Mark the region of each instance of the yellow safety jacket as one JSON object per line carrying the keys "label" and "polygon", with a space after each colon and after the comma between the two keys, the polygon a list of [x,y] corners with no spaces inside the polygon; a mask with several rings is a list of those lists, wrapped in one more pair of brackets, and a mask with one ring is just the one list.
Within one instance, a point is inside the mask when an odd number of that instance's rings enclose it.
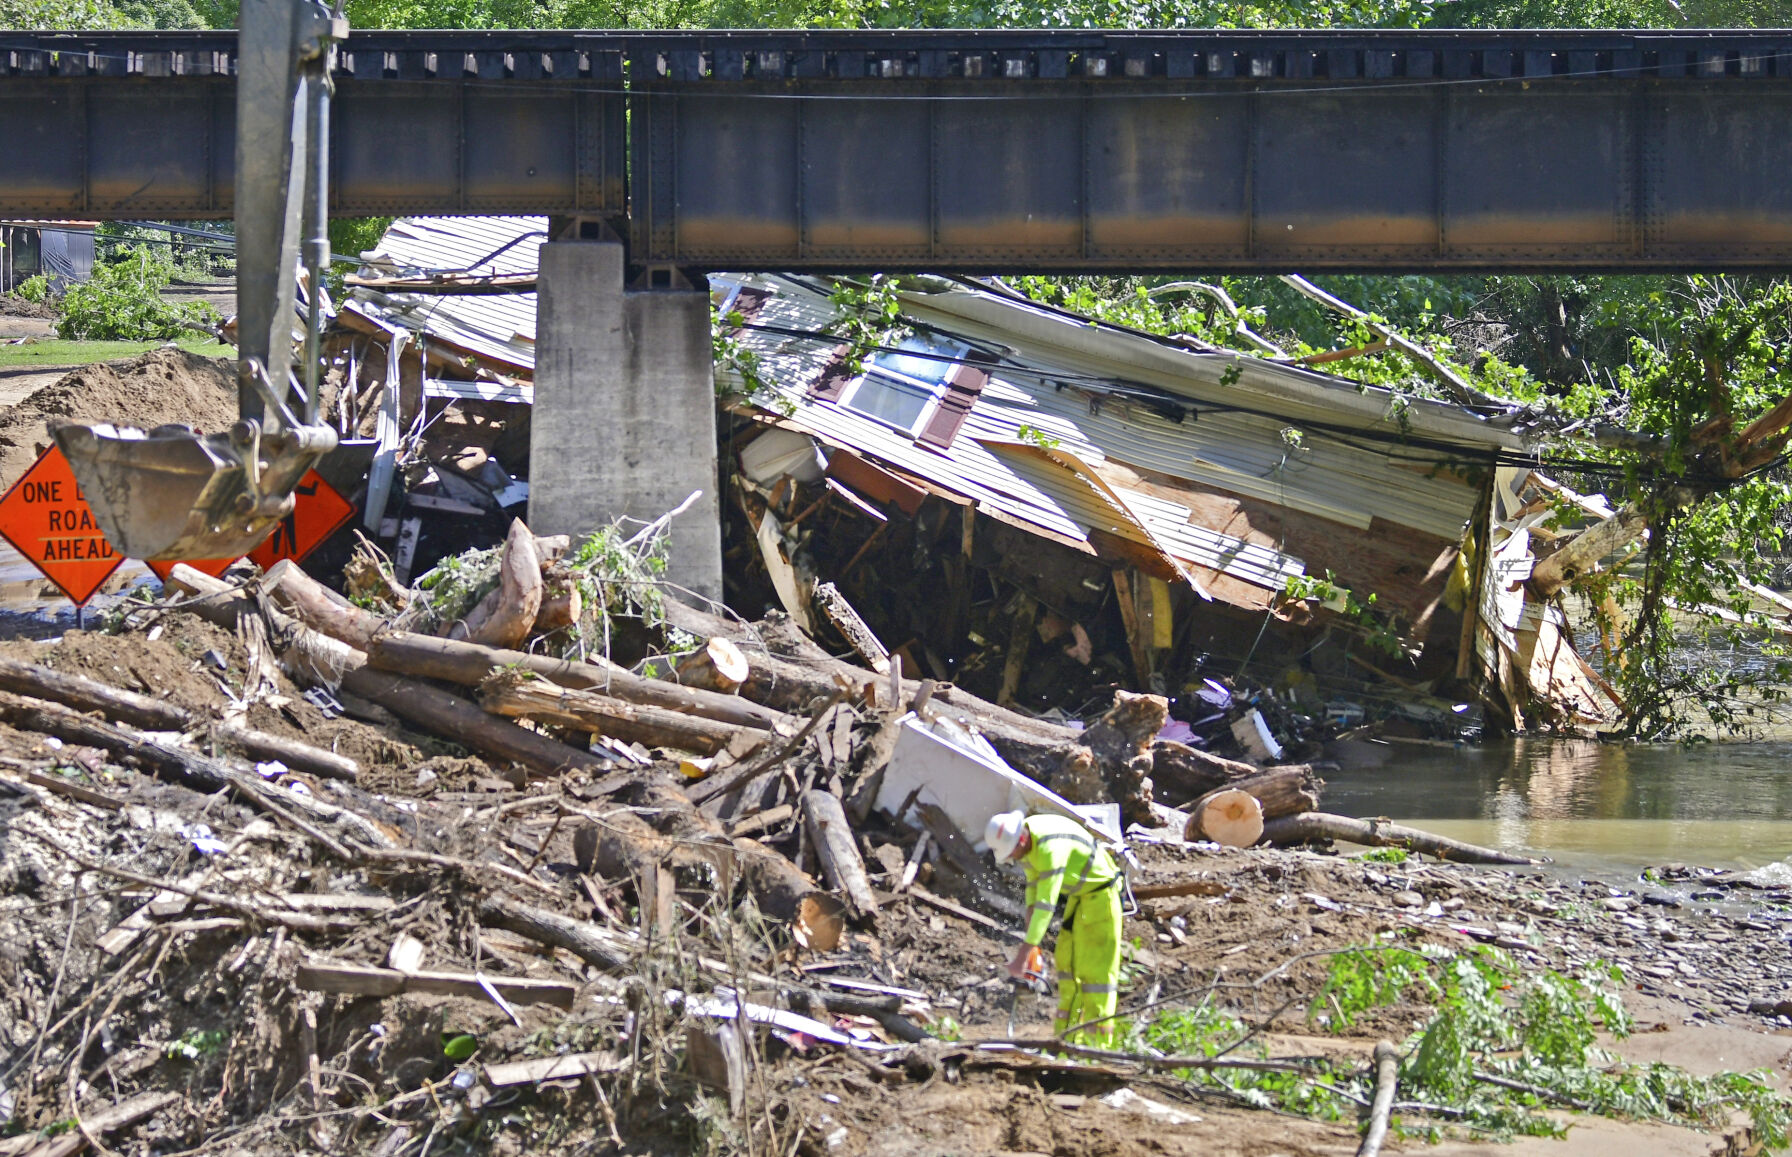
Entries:
{"label": "yellow safety jacket", "polygon": [[1049,927],[1052,913],[1060,897],[1082,897],[1116,884],[1120,872],[1113,858],[1082,825],[1062,816],[1045,814],[1028,817],[1023,823],[1033,842],[1022,861],[1027,878],[1028,921],[1024,940],[1033,947],[1041,944]]}

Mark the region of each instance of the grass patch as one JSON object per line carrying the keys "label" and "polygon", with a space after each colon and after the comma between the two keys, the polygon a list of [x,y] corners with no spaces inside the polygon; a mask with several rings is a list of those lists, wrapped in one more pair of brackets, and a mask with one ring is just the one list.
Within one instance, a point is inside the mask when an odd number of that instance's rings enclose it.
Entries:
{"label": "grass patch", "polygon": [[[40,366],[74,366],[132,357],[168,344],[162,341],[77,341],[57,339],[28,339],[20,344],[0,344],[0,369]],[[189,351],[207,357],[235,357],[234,348],[217,342],[207,336],[195,334],[192,338],[179,340],[176,344]]]}

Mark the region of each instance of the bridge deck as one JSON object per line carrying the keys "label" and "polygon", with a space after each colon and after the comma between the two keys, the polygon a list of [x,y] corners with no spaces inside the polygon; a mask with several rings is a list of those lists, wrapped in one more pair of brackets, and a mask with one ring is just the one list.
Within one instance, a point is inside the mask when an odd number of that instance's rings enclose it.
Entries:
{"label": "bridge deck", "polygon": [[[605,217],[627,232],[634,261],[705,268],[1042,270],[1139,269],[1778,269],[1792,261],[1792,32],[1136,32],[1014,30],[811,33],[355,32],[339,58],[331,205],[336,214],[540,213]],[[0,36],[0,216],[228,216],[234,147],[233,33],[17,33]]]}

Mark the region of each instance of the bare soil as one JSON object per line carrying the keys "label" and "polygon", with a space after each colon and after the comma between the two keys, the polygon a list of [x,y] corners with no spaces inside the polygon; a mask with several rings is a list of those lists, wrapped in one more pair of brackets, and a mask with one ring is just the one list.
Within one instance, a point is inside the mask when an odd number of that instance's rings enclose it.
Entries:
{"label": "bare soil", "polygon": [[0,412],[0,487],[11,485],[50,444],[49,423],[59,418],[111,422],[147,429],[164,423],[189,423],[204,432],[224,431],[237,419],[237,400],[234,370],[229,361],[202,357],[176,347],[165,347],[121,362],[99,363],[78,368],[52,384],[36,390],[17,405]]}
{"label": "bare soil", "polygon": [[43,319],[55,319],[58,315],[54,307],[46,303],[34,302],[12,295],[0,295],[0,317],[9,317]]}

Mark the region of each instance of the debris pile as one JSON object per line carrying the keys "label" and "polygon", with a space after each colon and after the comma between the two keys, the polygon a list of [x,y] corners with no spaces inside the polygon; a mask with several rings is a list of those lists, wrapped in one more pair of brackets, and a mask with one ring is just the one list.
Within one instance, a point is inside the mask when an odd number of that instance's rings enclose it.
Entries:
{"label": "debris pile", "polygon": [[[103,632],[0,645],[0,969],[7,1012],[0,1038],[0,1154],[45,1157],[108,1149],[412,1153],[589,1145],[610,1150],[869,1153],[910,1106],[934,1105],[995,1149],[1012,1128],[1069,1151],[1145,1152],[1143,1121],[1180,1128],[1245,1110],[1237,1096],[1198,1091],[1137,1051],[1055,1059],[1044,1001],[1022,1001],[1015,1030],[1002,1032],[1013,991],[998,968],[1021,927],[1018,881],[979,852],[982,819],[998,808],[1056,811],[1137,856],[1126,1016],[1193,1001],[1229,968],[1266,1008],[1321,991],[1327,946],[1369,942],[1393,920],[1417,940],[1459,945],[1484,937],[1536,956],[1526,925],[1508,932],[1507,886],[1398,863],[1371,866],[1294,851],[1228,849],[1217,844],[1329,836],[1312,767],[1235,764],[1165,739],[1163,698],[1123,693],[1082,732],[1013,713],[947,684],[837,662],[776,618],[752,625],[628,588],[651,547],[612,536],[605,564],[516,524],[502,549],[463,557],[413,588],[366,550],[341,596],[288,562],[236,583],[175,567],[163,602],[129,604]],[[1322,1080],[1371,1090],[1374,1069],[1332,1056]],[[545,616],[556,567],[580,605]],[[1193,1131],[1151,1151],[1202,1151]],[[1364,824],[1383,843],[1416,835]],[[1214,1064],[1263,1065],[1250,1050]]]}

